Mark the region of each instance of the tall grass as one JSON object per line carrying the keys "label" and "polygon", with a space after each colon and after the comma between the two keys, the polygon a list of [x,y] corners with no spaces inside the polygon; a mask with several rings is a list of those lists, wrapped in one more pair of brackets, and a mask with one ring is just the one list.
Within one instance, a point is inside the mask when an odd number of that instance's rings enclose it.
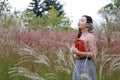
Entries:
{"label": "tall grass", "polygon": [[[62,80],[66,79],[67,80],[71,79],[73,65],[74,63],[73,58],[69,52],[70,44],[69,40],[72,37],[68,36],[64,37],[62,35],[67,35],[68,33],[63,32],[61,35],[61,32],[59,31],[49,31],[51,30],[45,31],[47,30],[41,31],[25,31],[21,32],[17,30],[9,30],[9,32],[6,28],[5,31],[1,31],[1,34],[5,33],[4,34],[4,36],[0,35],[2,36],[1,41],[3,41],[1,44],[1,49],[0,47],[2,54],[0,55],[7,55],[15,61],[15,64],[8,68],[6,68],[10,71],[6,71],[6,72],[11,80],[14,78],[22,76],[26,78],[26,79],[37,80],[58,80],[62,79]],[[12,63],[13,63],[11,60],[9,61]],[[6,56],[3,57],[6,58]],[[66,39],[67,37],[68,39]]]}
{"label": "tall grass", "polygon": [[[4,29],[4,28],[0,30],[0,57],[0,63],[4,65],[0,65],[0,68],[2,80],[51,80],[72,80],[72,73],[74,68],[75,62],[75,61],[69,50],[70,50],[71,45],[73,44],[77,34],[77,31],[63,32],[59,30],[45,30],[43,29],[35,31],[33,30],[26,30],[20,31],[16,29]],[[107,28],[105,32],[102,28],[96,28],[95,31],[95,36],[97,41],[98,53],[96,60],[95,58],[95,63],[97,71],[97,74],[98,80],[119,80],[120,78],[118,74],[119,72],[120,74],[120,67],[119,69],[120,64],[119,49],[119,42],[120,36],[119,38],[120,32],[115,32],[107,33],[106,34]],[[106,29],[106,26],[102,27]]]}
{"label": "tall grass", "polygon": [[96,63],[98,78],[98,80],[118,80],[120,79],[118,75],[115,73],[120,73],[120,61],[119,63],[120,59],[119,48],[120,46],[119,45],[120,33],[116,27],[118,28],[118,25],[116,25],[113,23],[106,23],[108,24],[104,24],[98,28],[96,28],[95,33],[97,41],[98,55],[95,62]]}
{"label": "tall grass", "polygon": [[0,57],[0,65],[1,63],[0,68],[0,74],[1,80],[28,80],[26,78],[18,76],[16,77],[9,77],[12,76],[8,73],[10,68],[14,67],[15,64],[17,64],[17,61],[16,61],[9,56],[6,56],[2,57],[4,58]]}

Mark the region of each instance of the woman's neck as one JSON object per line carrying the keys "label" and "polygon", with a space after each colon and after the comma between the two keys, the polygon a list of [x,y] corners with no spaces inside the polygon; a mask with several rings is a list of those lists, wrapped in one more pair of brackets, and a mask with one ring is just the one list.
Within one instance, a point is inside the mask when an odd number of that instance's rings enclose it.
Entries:
{"label": "woman's neck", "polygon": [[87,33],[88,33],[88,29],[85,29],[81,30],[81,31],[83,35]]}

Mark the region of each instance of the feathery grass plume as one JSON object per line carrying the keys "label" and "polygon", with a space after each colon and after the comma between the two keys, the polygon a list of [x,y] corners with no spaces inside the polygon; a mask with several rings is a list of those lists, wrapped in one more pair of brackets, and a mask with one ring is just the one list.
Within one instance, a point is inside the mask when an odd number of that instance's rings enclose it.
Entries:
{"label": "feathery grass plume", "polygon": [[69,65],[71,69],[74,68],[75,64],[75,59],[74,61],[73,54],[71,52],[71,48],[74,44],[73,45],[73,41],[71,42],[67,42],[66,41],[65,46],[67,50],[68,52],[69,50],[69,55],[68,53],[69,57],[68,60],[67,60]]}
{"label": "feathery grass plume", "polygon": [[46,79],[45,77],[46,80],[52,80],[50,79],[55,80],[59,80],[58,76],[56,75],[58,74],[50,73],[46,73],[45,75]]}
{"label": "feathery grass plume", "polygon": [[[102,77],[108,73],[104,74],[108,68],[111,61],[111,58],[112,52],[110,48],[104,48],[100,51],[102,52],[99,52],[97,57],[95,61],[95,64],[97,69],[98,79],[101,80],[102,80]],[[106,70],[106,68],[107,68],[107,69]]]}
{"label": "feathery grass plume", "polygon": [[75,65],[75,61],[74,60],[73,55],[70,54],[69,56],[68,63],[69,67],[70,65],[70,69],[73,69]]}
{"label": "feathery grass plume", "polygon": [[12,67],[8,73],[12,75],[9,77],[22,76],[23,76],[32,80],[45,80],[45,79],[36,73],[34,73],[30,72],[27,68],[21,67],[14,67],[13,69]]}
{"label": "feathery grass plume", "polygon": [[[106,22],[101,24],[99,28],[98,26],[95,31],[95,36],[97,41],[98,55],[95,61],[96,66],[97,70],[98,78],[100,80],[116,80],[117,78],[113,77],[110,76],[117,76],[117,75],[113,73],[115,72],[120,72],[119,65],[119,57],[116,56],[120,55],[119,53],[120,49],[119,50],[120,46],[119,44],[120,44],[119,40],[120,38],[119,26],[117,22],[115,20],[115,22],[108,20],[110,19],[106,16],[103,18],[107,21]],[[120,78],[118,77],[118,79],[119,80]]]}
{"label": "feathery grass plume", "polygon": [[[61,48],[57,54],[56,53],[57,57],[57,58],[56,62],[59,64],[56,66],[55,65],[55,70],[58,72],[63,72],[64,71],[68,73],[69,74],[71,74],[71,70],[73,67],[73,65],[74,61],[72,56],[70,56],[71,54],[64,55],[66,54],[62,52],[64,51],[61,50]],[[68,61],[67,59],[68,57]],[[67,57],[66,58],[66,56],[67,56]]]}
{"label": "feathery grass plume", "polygon": [[112,60],[110,64],[109,71],[110,74],[115,71],[120,70],[120,55],[113,55],[112,58]]}
{"label": "feathery grass plume", "polygon": [[[106,79],[113,80],[111,79],[115,79],[111,77],[115,75],[114,72],[118,71],[119,73],[120,71],[120,57],[118,55],[114,55],[108,54],[104,56],[102,57],[104,57],[102,61],[101,60],[97,67],[99,67],[99,72],[98,70],[99,74],[98,72],[99,76],[99,80],[103,80],[101,79],[104,78],[106,75]],[[102,59],[102,58],[101,57],[101,59]]]}
{"label": "feathery grass plume", "polygon": [[109,79],[113,80],[111,79],[115,72],[116,74],[116,71],[118,75],[119,73],[117,72],[120,72],[120,55],[112,55],[112,59],[108,70]]}
{"label": "feathery grass plume", "polygon": [[58,59],[61,61],[65,62],[65,57],[63,52],[60,48],[60,50],[57,54]]}
{"label": "feathery grass plume", "polygon": [[50,61],[48,57],[44,55],[40,54],[37,53],[33,48],[26,45],[26,48],[21,48],[20,52],[21,51],[20,53],[21,57],[20,61],[17,65],[21,64],[28,61],[32,61],[36,63],[39,63],[44,64],[49,67],[50,65]]}
{"label": "feathery grass plume", "polygon": [[65,67],[61,65],[62,66],[55,66],[56,73],[57,72],[65,72],[69,74],[71,73],[71,70],[69,68],[65,68]]}
{"label": "feathery grass plume", "polygon": [[39,53],[39,56],[37,56],[35,61],[33,62],[38,63],[44,64],[49,67],[50,67],[50,63],[51,63],[48,57],[44,55],[40,55]]}
{"label": "feathery grass plume", "polygon": [[24,63],[31,62],[29,61],[33,62],[34,61],[34,57],[38,57],[34,54],[36,54],[35,50],[32,48],[24,44],[25,47],[20,48],[18,53],[20,56],[20,61],[15,65],[17,66],[22,65]]}

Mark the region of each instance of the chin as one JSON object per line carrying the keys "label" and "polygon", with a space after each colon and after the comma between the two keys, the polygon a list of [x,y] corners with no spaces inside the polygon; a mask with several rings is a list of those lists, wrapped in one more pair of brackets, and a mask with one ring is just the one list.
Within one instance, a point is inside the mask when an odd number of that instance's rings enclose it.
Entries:
{"label": "chin", "polygon": [[80,26],[77,28],[82,29],[82,27]]}

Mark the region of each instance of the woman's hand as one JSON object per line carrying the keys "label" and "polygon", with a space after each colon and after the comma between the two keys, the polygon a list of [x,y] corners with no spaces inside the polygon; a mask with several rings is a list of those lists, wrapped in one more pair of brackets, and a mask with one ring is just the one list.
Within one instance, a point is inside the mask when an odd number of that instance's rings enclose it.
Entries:
{"label": "woman's hand", "polygon": [[78,50],[78,49],[73,46],[74,47],[71,47],[70,51],[73,55],[74,53],[74,58],[78,59],[83,57],[87,54],[84,52],[82,52]]}
{"label": "woman's hand", "polygon": [[80,57],[78,54],[74,54],[74,57],[75,59],[79,59]]}
{"label": "woman's hand", "polygon": [[78,53],[79,52],[77,48],[73,47],[71,47],[70,52],[74,54]]}

